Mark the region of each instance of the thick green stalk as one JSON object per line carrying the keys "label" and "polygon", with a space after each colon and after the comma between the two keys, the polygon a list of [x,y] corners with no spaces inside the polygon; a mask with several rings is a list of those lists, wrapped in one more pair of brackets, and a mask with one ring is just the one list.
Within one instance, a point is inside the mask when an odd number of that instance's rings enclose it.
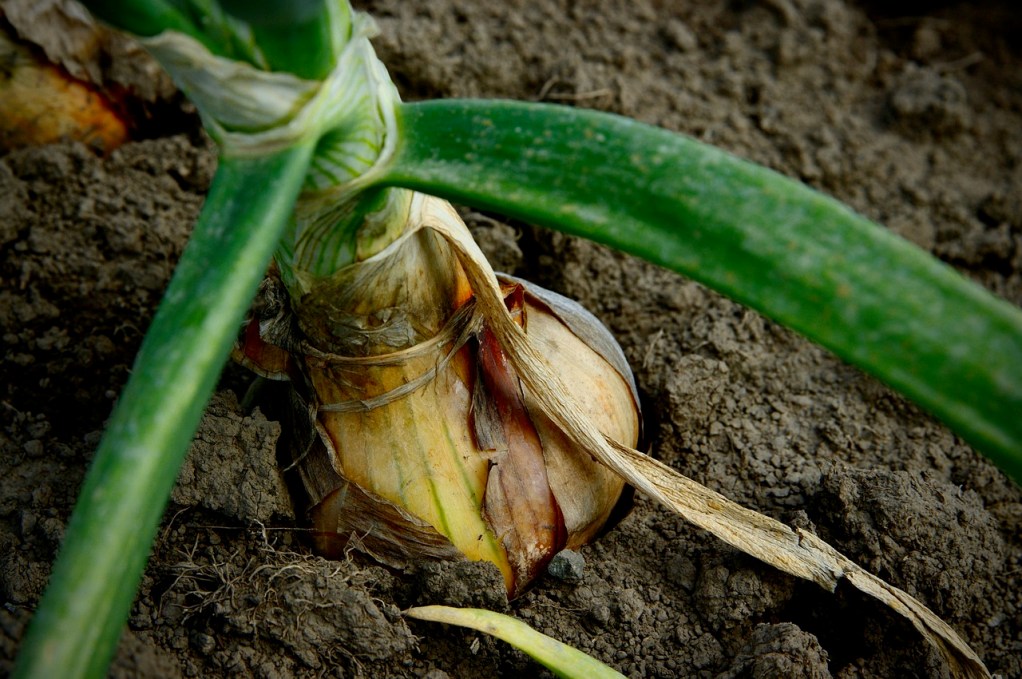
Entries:
{"label": "thick green stalk", "polygon": [[119,400],[83,486],[47,589],[28,631],[15,671],[15,677],[104,677],[131,606],[160,519],[197,424],[248,307],[298,195],[314,146],[313,141],[266,157],[223,158],[197,225],[143,344],[130,379]]}
{"label": "thick green stalk", "polygon": [[599,241],[692,277],[794,329],[883,380],[936,415],[1021,483],[1022,473],[1022,311],[997,298],[926,253],[833,200],[797,182],[680,135],[607,114],[546,105],[485,101],[442,101],[401,106],[402,142],[380,183],[408,187]]}

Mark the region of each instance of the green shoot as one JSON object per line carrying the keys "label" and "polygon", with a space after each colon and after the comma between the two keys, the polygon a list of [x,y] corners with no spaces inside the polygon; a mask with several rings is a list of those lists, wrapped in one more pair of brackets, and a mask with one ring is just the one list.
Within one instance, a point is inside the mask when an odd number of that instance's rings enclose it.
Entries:
{"label": "green shoot", "polygon": [[459,608],[433,605],[406,609],[405,614],[412,618],[461,626],[476,630],[503,640],[522,651],[553,672],[555,676],[573,679],[617,679],[624,676],[605,664],[578,650],[537,631],[518,619],[488,610]]}

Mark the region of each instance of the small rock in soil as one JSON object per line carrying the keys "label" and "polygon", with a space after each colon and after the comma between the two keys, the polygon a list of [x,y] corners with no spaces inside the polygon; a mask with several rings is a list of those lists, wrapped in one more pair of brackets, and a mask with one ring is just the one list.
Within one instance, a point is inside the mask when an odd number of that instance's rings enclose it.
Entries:
{"label": "small rock in soil", "polygon": [[547,569],[547,573],[552,577],[566,583],[573,584],[581,582],[584,576],[585,560],[581,554],[572,550],[563,550],[552,557]]}

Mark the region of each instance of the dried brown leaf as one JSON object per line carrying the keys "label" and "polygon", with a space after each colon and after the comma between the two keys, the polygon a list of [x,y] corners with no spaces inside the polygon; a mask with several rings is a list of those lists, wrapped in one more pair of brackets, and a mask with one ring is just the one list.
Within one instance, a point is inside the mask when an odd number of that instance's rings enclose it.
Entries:
{"label": "dried brown leaf", "polygon": [[476,295],[478,310],[502,344],[524,385],[546,412],[577,444],[638,489],[733,546],[785,572],[812,581],[832,591],[842,577],[862,591],[876,598],[909,619],[925,638],[940,651],[955,677],[990,677],[981,659],[954,630],[912,596],[866,572],[815,535],[795,530],[775,520],[741,506],[634,449],[611,442],[578,407],[569,390],[527,336],[505,311],[495,275],[477,245],[465,233],[451,207],[437,202],[429,226],[445,236],[460,253],[461,260]]}

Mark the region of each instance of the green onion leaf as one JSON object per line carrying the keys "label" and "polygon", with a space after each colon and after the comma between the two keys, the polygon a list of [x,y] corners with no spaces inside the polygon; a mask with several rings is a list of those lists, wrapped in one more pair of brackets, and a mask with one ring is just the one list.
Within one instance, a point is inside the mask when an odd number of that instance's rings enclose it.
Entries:
{"label": "green onion leaf", "polygon": [[115,651],[169,494],[206,404],[301,187],[314,146],[311,142],[266,157],[222,158],[206,203],[138,356],[129,382],[121,395],[81,491],[47,589],[36,612],[18,658],[14,677],[103,677]]}
{"label": "green onion leaf", "polygon": [[407,187],[604,243],[689,276],[795,330],[884,381],[936,415],[1018,481],[1022,479],[1022,313],[915,246],[803,184],[683,136],[610,114],[548,105],[491,101],[452,100],[401,105],[402,141],[380,183]]}

